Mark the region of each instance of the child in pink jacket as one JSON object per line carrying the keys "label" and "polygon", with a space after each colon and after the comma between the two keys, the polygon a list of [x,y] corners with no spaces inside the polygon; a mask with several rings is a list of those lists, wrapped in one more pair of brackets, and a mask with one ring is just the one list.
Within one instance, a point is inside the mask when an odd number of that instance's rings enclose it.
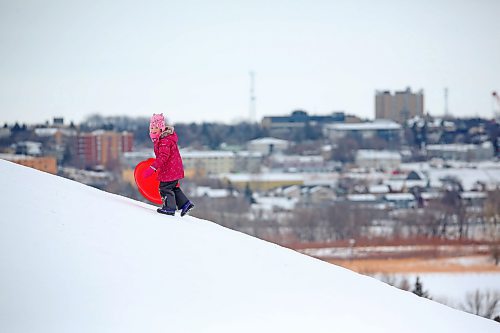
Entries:
{"label": "child in pink jacket", "polygon": [[176,207],[181,211],[181,216],[187,214],[190,210],[194,208],[194,204],[188,199],[181,189],[178,181],[184,177],[184,173],[182,161],[177,144],[178,138],[173,127],[165,125],[165,119],[163,114],[153,114],[150,121],[150,137],[154,145],[154,152],[156,156],[156,160],[149,168],[144,171],[144,177],[149,177],[156,173],[159,181],[160,181],[159,190],[163,203],[162,207],[157,209],[158,212],[169,215],[175,215]]}

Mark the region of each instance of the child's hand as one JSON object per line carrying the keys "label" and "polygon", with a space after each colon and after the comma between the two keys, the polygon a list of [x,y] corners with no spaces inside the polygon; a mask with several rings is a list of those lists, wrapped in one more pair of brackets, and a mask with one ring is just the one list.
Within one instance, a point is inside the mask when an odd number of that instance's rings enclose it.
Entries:
{"label": "child's hand", "polygon": [[148,178],[148,177],[152,176],[155,171],[153,168],[149,167],[145,170],[144,169],[143,176],[144,178]]}

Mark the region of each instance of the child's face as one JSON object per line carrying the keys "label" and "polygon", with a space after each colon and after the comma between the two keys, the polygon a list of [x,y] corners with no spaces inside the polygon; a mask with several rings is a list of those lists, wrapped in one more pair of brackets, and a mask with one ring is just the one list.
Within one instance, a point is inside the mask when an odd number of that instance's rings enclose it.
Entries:
{"label": "child's face", "polygon": [[157,127],[151,127],[150,130],[150,134],[157,134],[161,132],[161,129]]}
{"label": "child's face", "polygon": [[159,139],[159,138],[161,134],[161,129],[157,127],[151,127],[150,130],[150,134],[149,132],[150,137],[153,142]]}

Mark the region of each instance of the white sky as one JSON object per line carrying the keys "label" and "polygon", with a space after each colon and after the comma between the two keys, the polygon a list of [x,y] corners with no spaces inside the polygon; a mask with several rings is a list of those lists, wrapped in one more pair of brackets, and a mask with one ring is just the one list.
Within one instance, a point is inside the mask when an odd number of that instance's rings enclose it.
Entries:
{"label": "white sky", "polygon": [[284,115],[299,107],[313,114],[327,114],[338,110],[364,117],[374,117],[374,96],[376,90],[402,90],[409,86],[414,90],[424,89],[426,110],[437,116],[444,113],[444,87],[449,88],[449,111],[456,116],[492,116],[493,104],[491,92],[500,89],[500,1],[490,0],[467,1],[437,0],[411,1],[246,1],[128,1],[0,0],[0,122],[41,122],[59,115],[79,123],[87,114],[98,112],[107,115],[149,116],[152,112],[163,112],[174,122],[231,121],[249,118],[249,71],[256,71],[257,120],[266,115]]}

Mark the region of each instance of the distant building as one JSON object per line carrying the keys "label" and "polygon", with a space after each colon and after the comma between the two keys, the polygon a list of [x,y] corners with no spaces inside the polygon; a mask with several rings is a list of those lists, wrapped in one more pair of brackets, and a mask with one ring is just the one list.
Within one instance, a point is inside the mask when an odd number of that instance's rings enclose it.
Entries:
{"label": "distant building", "polygon": [[375,98],[375,119],[389,119],[401,124],[416,116],[423,116],[424,112],[424,97],[422,89],[416,93],[413,93],[409,87],[404,91],[396,91],[393,96],[390,91],[377,91]]}
{"label": "distant building", "polygon": [[267,116],[263,118],[262,123],[263,128],[268,130],[272,136],[281,137],[288,137],[296,131],[303,131],[306,126],[322,126],[326,124],[340,122],[344,122],[346,117],[344,112],[334,112],[329,115],[315,115],[311,116],[306,112],[302,110],[297,110],[292,112],[290,116]]}
{"label": "distant building", "polygon": [[386,194],[384,197],[384,201],[385,201],[391,204],[394,208],[399,209],[403,209],[414,208],[417,206],[417,202],[415,197],[413,194],[409,193],[389,193],[391,194]]}
{"label": "distant building", "polygon": [[64,118],[62,117],[54,117],[53,120],[53,126],[56,127],[63,127],[64,125]]}
{"label": "distant building", "polygon": [[40,142],[26,141],[21,141],[16,144],[16,154],[34,156],[41,156],[42,154],[42,143]]}
{"label": "distant building", "polygon": [[255,199],[256,203],[252,205],[252,210],[257,211],[266,211],[274,213],[277,211],[292,211],[296,206],[299,201],[294,198],[278,197],[256,196]]}
{"label": "distant building", "polygon": [[2,127],[1,129],[0,127],[0,138],[7,138],[11,136],[11,132],[10,128],[6,127]]}
{"label": "distant building", "polygon": [[150,158],[154,158],[155,157],[154,152],[151,148],[146,150],[136,151],[124,152],[121,159],[123,165],[133,169],[141,162]]}
{"label": "distant building", "polygon": [[348,194],[345,199],[349,204],[356,205],[357,207],[364,208],[374,208],[378,206],[380,206],[381,201],[376,195],[372,194]]}
{"label": "distant building", "polygon": [[401,125],[389,120],[377,120],[379,121],[361,123],[343,124],[326,124],[323,130],[325,136],[335,143],[340,139],[347,137],[350,137],[361,140],[366,139],[378,138],[389,142],[400,143],[402,136],[402,127]]}
{"label": "distant building", "polygon": [[304,185],[304,178],[301,174],[283,173],[266,173],[264,174],[229,174],[221,175],[220,179],[227,183],[231,183],[234,187],[240,190],[244,190],[247,186],[254,191],[265,191],[280,187],[296,185]]}
{"label": "distant building", "polygon": [[236,159],[236,155],[234,152],[224,151],[194,151],[182,150],[181,154],[185,171],[187,175],[204,176],[210,174],[219,174],[233,172],[235,168]]}
{"label": "distant building", "polygon": [[483,207],[485,202],[487,199],[487,193],[485,192],[466,191],[464,192],[460,192],[460,197],[464,203],[468,206]]}
{"label": "distant building", "polygon": [[256,173],[260,172],[262,164],[263,158],[263,154],[260,152],[240,151],[236,153],[236,158],[234,172],[243,172]]}
{"label": "distant building", "polygon": [[[113,180],[114,176],[114,172],[107,172],[83,170],[82,169],[67,167],[63,167],[60,169],[60,173],[63,177],[74,180],[81,183],[101,189],[105,189],[108,184]],[[130,184],[135,186],[135,181],[131,179]]]}
{"label": "distant building", "polygon": [[42,137],[46,138],[48,137],[52,137],[56,140],[54,141],[58,144],[61,144],[64,140],[65,137],[75,137],[79,134],[78,133],[75,129],[67,128],[62,128],[50,127],[48,128],[36,128],[35,127],[34,132],[37,137]]}
{"label": "distant building", "polygon": [[472,162],[475,161],[482,161],[492,159],[494,156],[494,149],[492,144],[489,141],[479,145],[469,144],[444,144],[428,145],[426,146],[427,154],[427,158],[441,158],[444,160],[452,160]]}
{"label": "distant building", "polygon": [[269,155],[275,153],[284,152],[289,146],[289,141],[280,139],[269,137],[261,138],[249,141],[247,144],[248,151],[253,152],[259,152],[264,155]]}
{"label": "distant building", "polygon": [[330,202],[336,198],[336,194],[333,188],[329,186],[304,186],[295,185],[277,189],[275,192],[277,196],[297,199],[307,204],[311,203],[315,203]]}
{"label": "distant building", "polygon": [[8,160],[9,161],[35,169],[53,174],[57,174],[57,163],[56,158],[52,157],[36,157],[24,155],[10,154],[0,154],[0,159]]}
{"label": "distant building", "polygon": [[51,127],[47,128],[35,128],[34,131],[35,135],[40,138],[43,138],[44,143],[43,145],[44,155],[50,155],[56,157],[59,163],[63,163],[64,164],[68,162],[70,158],[68,153],[71,148],[75,149],[75,144],[78,133],[77,129],[67,128],[62,128]]}
{"label": "distant building", "polygon": [[362,149],[357,151],[355,161],[357,166],[364,168],[374,169],[393,170],[398,169],[401,163],[401,154],[395,151],[379,150],[374,150]]}
{"label": "distant building", "polygon": [[327,171],[325,159],[320,155],[307,156],[297,155],[287,155],[279,154],[277,155],[272,155],[269,161],[271,168],[276,169],[280,169],[285,171],[306,172],[316,172]]}
{"label": "distant building", "polygon": [[238,194],[237,192],[233,192],[227,189],[215,189],[205,186],[197,186],[190,194],[194,197],[206,197],[214,199],[217,199],[230,197]]}
{"label": "distant building", "polygon": [[390,192],[390,189],[388,185],[385,185],[382,184],[378,185],[370,185],[368,188],[368,193],[371,194],[378,195],[382,194],[386,194]]}
{"label": "distant building", "polygon": [[82,167],[93,167],[102,166],[107,168],[111,168],[119,164],[123,153],[132,151],[133,147],[133,134],[128,132],[115,132],[98,130],[90,133],[80,133],[76,138],[76,156],[78,164]]}
{"label": "distant building", "polygon": [[441,192],[434,191],[432,192],[424,192],[420,193],[420,196],[423,208],[424,207],[426,207],[433,203],[439,202],[439,200],[441,200],[443,195],[442,194]]}

